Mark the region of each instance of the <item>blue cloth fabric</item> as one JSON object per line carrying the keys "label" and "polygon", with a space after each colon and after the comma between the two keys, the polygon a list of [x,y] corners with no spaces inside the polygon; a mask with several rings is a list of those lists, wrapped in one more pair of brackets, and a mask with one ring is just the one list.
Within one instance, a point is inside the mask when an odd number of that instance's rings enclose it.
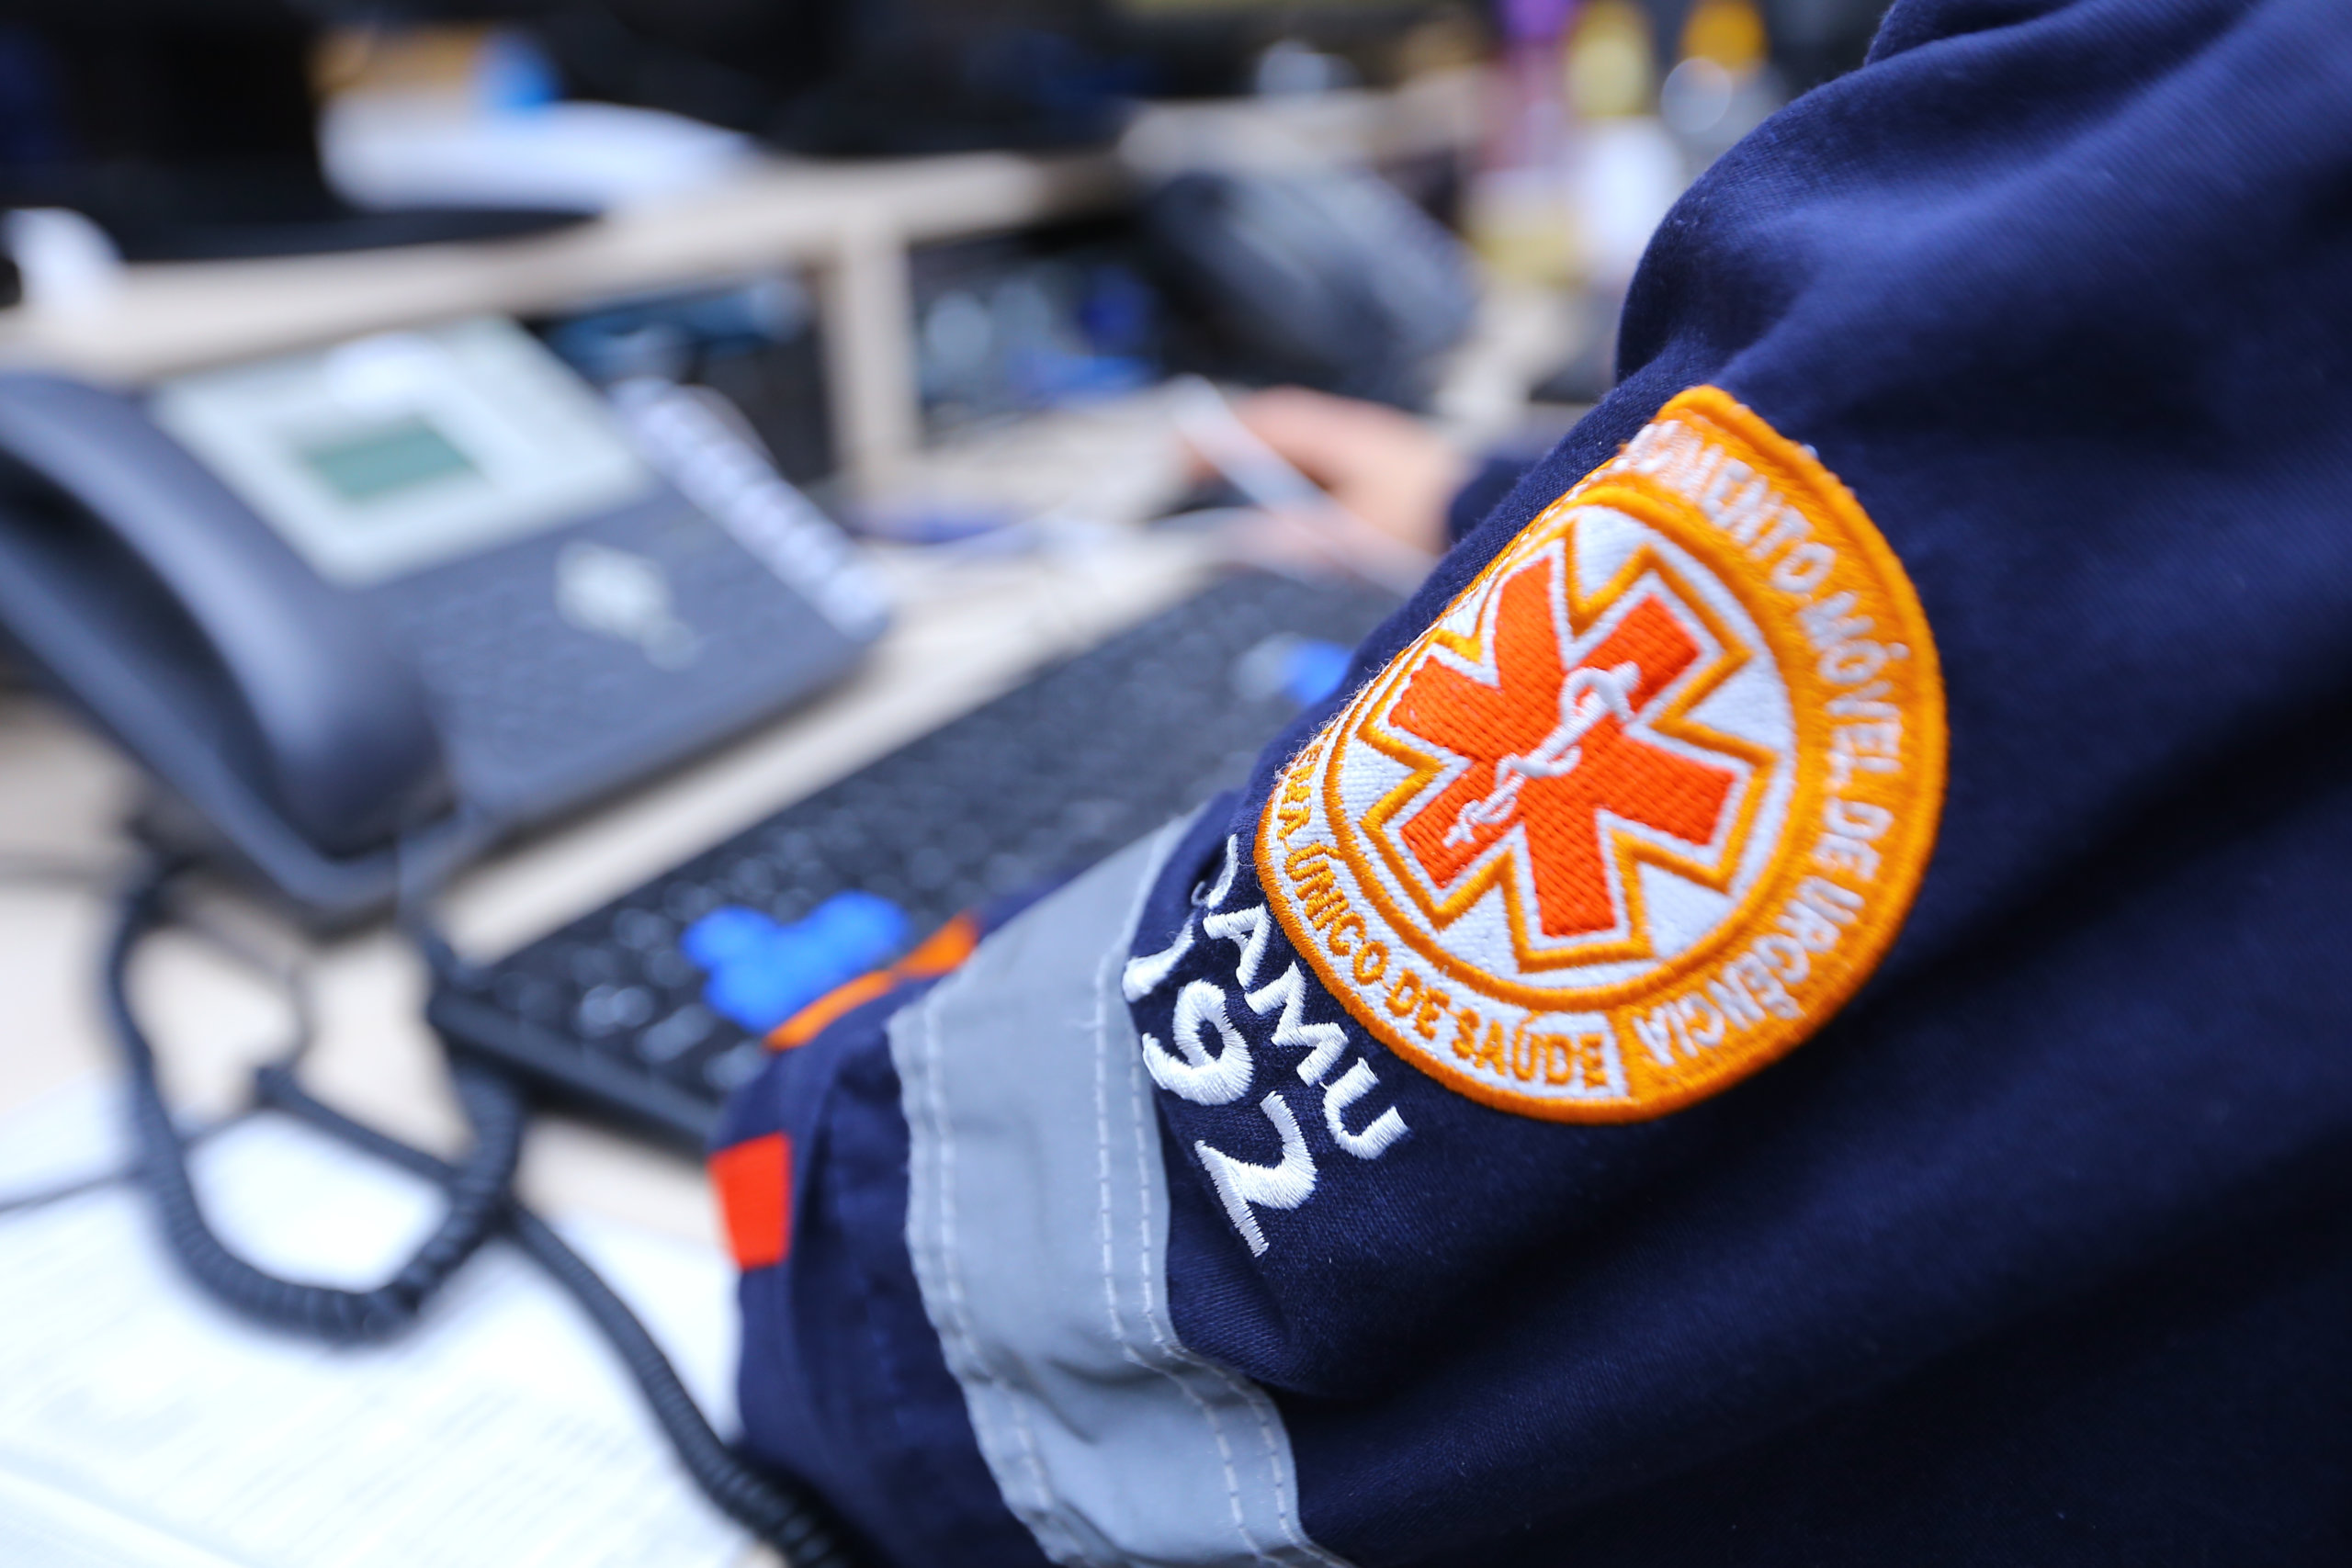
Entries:
{"label": "blue cloth fabric", "polygon": [[1458,543],[1476,529],[1516,486],[1521,478],[1534,465],[1534,457],[1494,454],[1483,457],[1449,502],[1446,519],[1446,538],[1450,544]]}
{"label": "blue cloth fabric", "polygon": [[763,1072],[732,1097],[714,1145],[722,1148],[780,1131],[791,1146],[790,1253],[782,1263],[745,1270],[737,1290],[743,1329],[737,1395],[751,1454],[809,1482],[886,1563],[972,1563],[997,1568],[1041,1568],[1046,1558],[1005,1506],[978,1452],[966,1407],[924,1311],[906,1245],[910,1138],[884,1029],[891,1014],[936,982],[911,983],[846,1015],[808,1044],[773,1056]]}
{"label": "blue cloth fabric", "polygon": [[[2352,30],[2339,0],[1901,0],[1865,68],[1798,100],[1717,164],[1673,210],[1634,283],[1621,333],[1621,386],[1504,500],[1361,650],[1344,689],[1267,751],[1248,788],[1182,845],[1145,913],[1136,951],[1164,947],[1219,869],[1227,833],[1251,833],[1275,768],[1530,520],[1689,386],[1723,386],[1850,485],[1916,582],[1943,659],[1951,761],[1939,847],[1903,935],[1860,995],[1794,1054],[1716,1097],[1655,1121],[1608,1126],[1541,1123],[1473,1103],[1388,1054],[1318,993],[1306,1017],[1340,1024],[1412,1134],[1376,1161],[1326,1159],[1310,1202],[1259,1212],[1269,1249],[1243,1246],[1193,1152],[1198,1140],[1271,1162],[1277,1142],[1252,1094],[1219,1109],[1160,1098],[1171,1201],[1169,1300],[1182,1341],[1272,1390],[1293,1447],[1306,1529],[1340,1557],[1372,1564],[2344,1562],[2352,1536],[2352,1064],[2336,974],[2352,931]],[[904,1139],[875,1022],[854,1021],[755,1086],[734,1127],[793,1126],[804,1224],[790,1263],[748,1282],[744,1404],[755,1443],[818,1476],[904,1562],[1031,1562],[980,1468],[903,1261]],[[1234,946],[1201,941],[1135,1013],[1163,1042],[1183,982],[1233,983]],[[1270,1021],[1241,1008],[1230,1021],[1261,1048]],[[1245,865],[1225,907],[1260,901]]]}
{"label": "blue cloth fabric", "polygon": [[[1557,1560],[1875,1562],[1898,1540],[1972,1561],[2333,1560],[2347,1549],[2352,1391],[2341,1202],[2352,1131],[2352,1062],[2327,974],[2352,935],[2352,782],[2340,739],[2352,684],[2352,534],[2341,523],[2352,445],[2352,28],[2327,0],[2239,5],[2096,0],[2059,5],[1901,4],[1867,68],[1796,103],[1724,159],[1672,212],[1634,284],[1622,333],[1622,385],[1360,651],[1357,680],[1383,665],[1498,548],[1686,386],[1723,385],[1850,485],[1916,581],[1944,659],[1952,770],[1939,849],[1906,931],[1860,999],[1792,1056],[1727,1093],[1660,1121],[1606,1128],[1542,1125],[1475,1105],[1391,1059],[1380,1082],[1415,1134],[1377,1165],[1332,1160],[1311,1204],[1262,1217],[1273,1248],[1253,1259],[1190,1168],[1171,1243],[1171,1303],[1183,1337],[1278,1391],[1315,1538],[1365,1564]],[[1172,1146],[1264,1147],[1247,1112],[1168,1100]],[[1218,847],[1204,831],[1137,939],[1164,941]],[[1228,828],[1250,832],[1274,767],[1323,715],[1269,752]],[[1229,978],[1227,949],[1201,951],[1177,976]],[[1138,1010],[1138,1027],[1166,1034],[1165,996]]]}

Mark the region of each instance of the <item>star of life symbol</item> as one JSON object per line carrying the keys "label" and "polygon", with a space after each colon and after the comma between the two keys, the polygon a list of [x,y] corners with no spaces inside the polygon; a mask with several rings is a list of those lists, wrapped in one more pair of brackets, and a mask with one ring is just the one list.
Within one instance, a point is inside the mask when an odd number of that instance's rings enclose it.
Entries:
{"label": "star of life symbol", "polygon": [[1784,1055],[1837,1011],[1883,955],[1919,886],[1932,848],[1944,780],[1945,716],[1934,640],[1900,562],[1854,496],[1817,457],[1717,388],[1695,388],[1672,400],[1634,440],[1527,524],[1426,627],[1283,766],[1260,817],[1252,861],[1274,925],[1351,1024],[1453,1091],[1505,1111],[1560,1122],[1643,1120],[1702,1100]]}
{"label": "star of life symbol", "polygon": [[1479,829],[1504,824],[1515,809],[1521,784],[1528,778],[1559,778],[1574,772],[1583,759],[1577,741],[1611,713],[1623,726],[1634,720],[1628,694],[1640,677],[1640,667],[1629,661],[1604,671],[1582,665],[1569,671],[1560,683],[1560,723],[1532,752],[1506,756],[1495,764],[1496,787],[1485,797],[1462,807],[1444,840],[1449,845],[1473,841]]}
{"label": "star of life symbol", "polygon": [[[1433,748],[1460,770],[1397,824],[1395,837],[1442,898],[1500,854],[1517,863],[1508,869],[1534,894],[1532,938],[1545,945],[1615,933],[1640,942],[1646,934],[1632,930],[1616,840],[1623,835],[1717,866],[1753,768],[1750,761],[1705,744],[1702,731],[1673,741],[1650,724],[1692,695],[1694,674],[1746,661],[1745,649],[1722,648],[1686,598],[1654,567],[1594,608],[1583,637],[1569,622],[1565,546],[1521,566],[1493,594],[1476,660],[1434,645],[1407,677],[1385,721],[1399,739]],[[1431,909],[1441,926],[1462,910]]]}

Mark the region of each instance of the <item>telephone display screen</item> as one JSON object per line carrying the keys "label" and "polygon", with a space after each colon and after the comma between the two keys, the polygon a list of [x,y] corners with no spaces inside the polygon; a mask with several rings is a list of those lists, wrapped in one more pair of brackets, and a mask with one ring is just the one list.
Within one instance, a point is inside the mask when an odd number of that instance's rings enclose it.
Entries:
{"label": "telephone display screen", "polygon": [[301,460],[346,502],[366,502],[436,480],[477,474],[480,470],[447,436],[424,418],[410,418],[356,434],[300,446]]}
{"label": "telephone display screen", "polygon": [[597,393],[519,326],[503,318],[479,318],[424,330],[384,333],[317,352],[195,373],[156,388],[149,407],[157,423],[218,475],[329,582],[364,588],[619,508],[652,493],[655,482]]}

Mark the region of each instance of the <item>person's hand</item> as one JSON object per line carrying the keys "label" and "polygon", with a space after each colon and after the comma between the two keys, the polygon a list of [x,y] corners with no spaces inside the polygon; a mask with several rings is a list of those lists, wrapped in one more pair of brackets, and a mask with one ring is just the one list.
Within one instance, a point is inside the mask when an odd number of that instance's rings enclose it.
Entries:
{"label": "person's hand", "polygon": [[1385,536],[1433,557],[1446,549],[1446,509],[1472,467],[1465,456],[1419,420],[1390,407],[1295,388],[1280,388],[1258,393],[1234,404],[1234,413],[1260,440],[1324,491],[1346,511]]}

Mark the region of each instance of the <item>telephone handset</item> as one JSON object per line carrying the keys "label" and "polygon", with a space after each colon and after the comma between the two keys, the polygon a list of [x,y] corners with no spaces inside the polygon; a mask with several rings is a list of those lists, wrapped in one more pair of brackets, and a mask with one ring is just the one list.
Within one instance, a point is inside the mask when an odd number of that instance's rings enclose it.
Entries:
{"label": "telephone handset", "polygon": [[0,376],[0,615],[43,670],[67,685],[80,705],[208,817],[269,861],[298,851],[272,829],[274,818],[330,862],[380,848],[399,831],[445,813],[451,803],[441,748],[417,673],[393,652],[373,618],[318,578],[226,485],[156,427],[132,398],[56,377]]}
{"label": "telephone handset", "polygon": [[394,890],[396,842],[460,824],[468,842],[561,811],[707,744],[846,669],[881,625],[878,604],[831,527],[677,388],[638,397],[692,470],[665,479],[606,402],[512,321],[484,319],[190,377],[136,396],[38,373],[0,375],[0,638],[164,783],[163,813],[330,921],[367,912]]}

